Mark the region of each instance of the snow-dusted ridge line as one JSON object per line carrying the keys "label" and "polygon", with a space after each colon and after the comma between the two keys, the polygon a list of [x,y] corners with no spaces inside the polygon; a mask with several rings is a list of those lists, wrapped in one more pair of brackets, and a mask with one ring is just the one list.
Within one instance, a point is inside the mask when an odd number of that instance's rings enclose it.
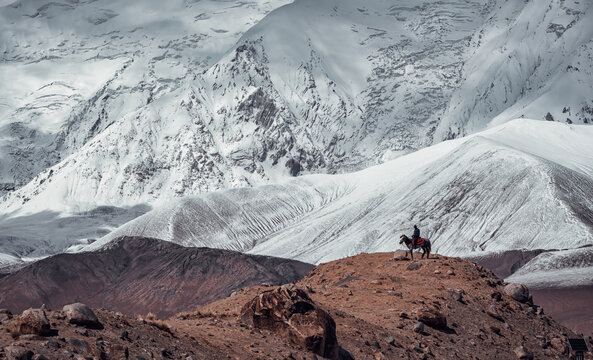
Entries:
{"label": "snow-dusted ridge line", "polygon": [[[587,219],[593,218],[593,176],[587,172],[593,162],[593,128],[525,120],[517,120],[485,132],[436,145],[371,168],[351,174],[306,176],[278,185],[226,191],[178,200],[171,205],[154,210],[116,230],[87,249],[93,249],[121,235],[136,235],[160,238],[189,246],[204,246],[238,249],[252,253],[280,256],[318,263],[362,252],[387,251],[398,248],[397,237],[402,233],[408,233],[412,223],[419,223],[425,236],[433,240],[435,251],[448,255],[474,255],[478,252],[500,251],[512,249],[544,249],[571,248],[593,244],[593,226]],[[572,136],[574,147],[562,144],[564,164],[559,165],[552,160],[560,155],[558,146],[542,146],[538,139]],[[337,196],[327,197],[328,201],[319,201],[318,195],[333,192]],[[558,238],[558,234],[572,234],[570,239]],[[290,203],[277,201],[288,196]]]}

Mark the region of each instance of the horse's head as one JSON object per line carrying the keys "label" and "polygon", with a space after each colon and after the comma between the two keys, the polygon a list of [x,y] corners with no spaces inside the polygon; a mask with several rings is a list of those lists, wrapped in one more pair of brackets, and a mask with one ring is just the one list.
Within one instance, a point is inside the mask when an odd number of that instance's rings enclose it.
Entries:
{"label": "horse's head", "polygon": [[400,236],[400,240],[399,244],[401,244],[405,241],[406,237],[406,235],[402,235]]}

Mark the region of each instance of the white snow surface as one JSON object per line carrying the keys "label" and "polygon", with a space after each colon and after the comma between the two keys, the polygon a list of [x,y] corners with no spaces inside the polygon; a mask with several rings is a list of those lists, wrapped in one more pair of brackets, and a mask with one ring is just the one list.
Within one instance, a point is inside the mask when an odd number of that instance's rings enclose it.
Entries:
{"label": "white snow surface", "polygon": [[579,248],[542,253],[523,266],[516,272],[506,279],[509,282],[521,283],[525,284],[531,288],[544,288],[590,286],[593,285],[593,249],[589,248]]}
{"label": "white snow surface", "polygon": [[390,251],[401,247],[397,242],[400,234],[410,234],[413,224],[419,224],[422,236],[432,240],[434,252],[459,256],[513,249],[572,249],[593,244],[593,127],[519,119],[486,131],[462,138],[444,142],[355,173],[336,175],[310,175],[273,185],[228,190],[183,198],[157,208],[119,228],[86,248],[93,251],[121,235],[139,235],[159,238],[189,246],[203,246],[238,250],[246,252],[291,258],[313,263],[324,262],[364,252]]}
{"label": "white snow surface", "polygon": [[341,173],[362,169],[452,137],[473,133],[520,116],[542,120],[548,113],[556,122],[593,123],[593,35],[591,1],[456,0],[442,1],[333,0],[167,1],[146,0],[116,1],[17,0],[0,6],[0,196],[0,214],[29,215],[42,210],[73,214],[102,206],[128,207],[143,203],[155,206],[174,197],[277,182],[293,173]]}

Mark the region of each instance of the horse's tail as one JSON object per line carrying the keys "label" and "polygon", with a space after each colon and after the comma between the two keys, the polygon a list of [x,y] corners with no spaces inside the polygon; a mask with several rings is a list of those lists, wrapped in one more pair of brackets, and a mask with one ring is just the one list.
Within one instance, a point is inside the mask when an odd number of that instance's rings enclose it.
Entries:
{"label": "horse's tail", "polygon": [[424,241],[426,241],[426,245],[428,252],[431,252],[431,241],[427,239]]}

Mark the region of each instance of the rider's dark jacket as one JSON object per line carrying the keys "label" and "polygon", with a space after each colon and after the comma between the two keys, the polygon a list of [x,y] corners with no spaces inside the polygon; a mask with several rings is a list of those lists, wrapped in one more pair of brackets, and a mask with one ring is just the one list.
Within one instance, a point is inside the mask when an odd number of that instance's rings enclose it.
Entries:
{"label": "rider's dark jacket", "polygon": [[416,227],[415,229],[414,227],[413,237],[420,238],[420,230]]}

